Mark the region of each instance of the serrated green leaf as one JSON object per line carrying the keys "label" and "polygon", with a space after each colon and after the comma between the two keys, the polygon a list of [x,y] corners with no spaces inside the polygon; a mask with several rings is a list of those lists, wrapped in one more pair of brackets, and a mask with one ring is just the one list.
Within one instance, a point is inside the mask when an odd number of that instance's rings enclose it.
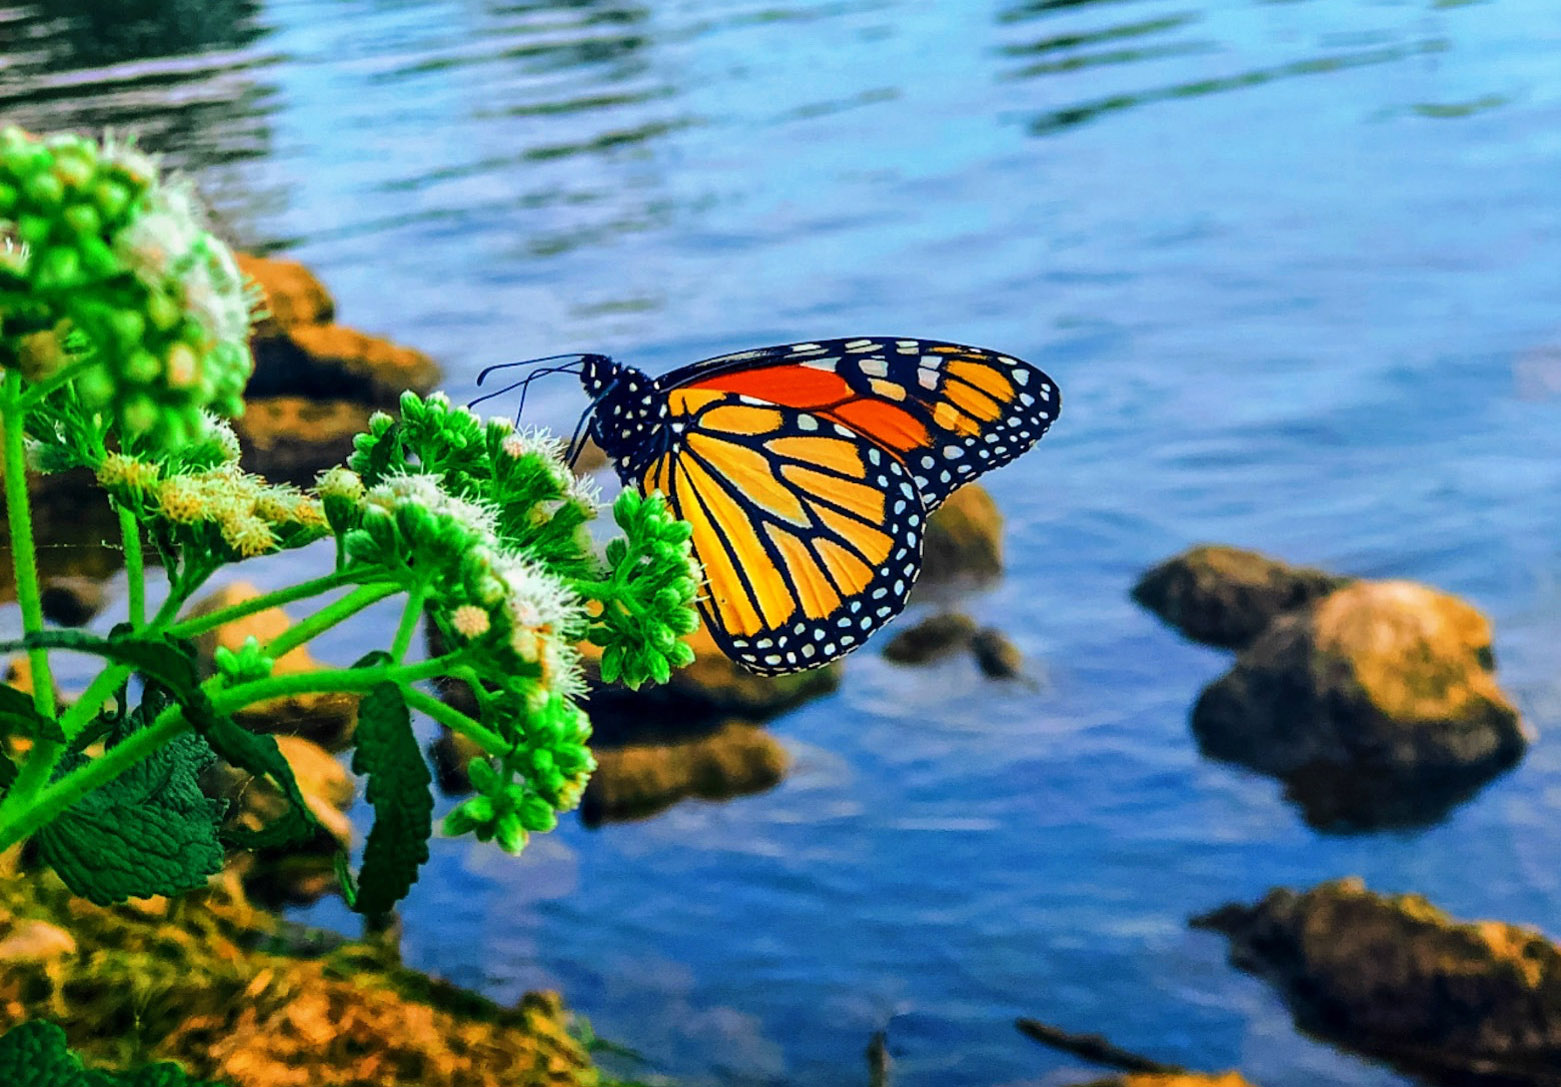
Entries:
{"label": "serrated green leaf", "polygon": [[10,1087],[87,1087],[87,1081],[79,1059],[69,1050],[64,1031],[53,1023],[42,1020],[33,1020],[14,1027],[0,1038],[0,1082]]}
{"label": "serrated green leaf", "polygon": [[53,868],[72,891],[102,906],[134,896],[175,895],[203,886],[222,866],[225,856],[216,831],[227,804],[204,796],[197,783],[200,772],[214,760],[210,748],[198,736],[184,734],[81,799],[33,836],[43,860]]}
{"label": "serrated green leaf", "polygon": [[38,712],[32,697],[9,685],[0,685],[0,735],[17,735],[33,739],[46,738],[62,743],[66,740],[57,721]]}
{"label": "serrated green leaf", "polygon": [[319,824],[308,807],[291,769],[274,738],[269,735],[251,733],[235,723],[231,718],[210,714],[207,718],[191,721],[219,755],[233,766],[270,778],[290,803],[288,810],[265,827],[252,831],[240,828],[227,828],[221,833],[224,839],[241,848],[256,850],[278,848],[307,841],[317,832]]}
{"label": "serrated green leaf", "polygon": [[429,855],[428,841],[432,834],[432,777],[411,728],[410,712],[400,687],[386,682],[371,689],[360,702],[352,769],[369,777],[365,794],[375,813],[375,822],[368,836],[358,878],[357,912],[371,916],[389,911],[409,890]]}

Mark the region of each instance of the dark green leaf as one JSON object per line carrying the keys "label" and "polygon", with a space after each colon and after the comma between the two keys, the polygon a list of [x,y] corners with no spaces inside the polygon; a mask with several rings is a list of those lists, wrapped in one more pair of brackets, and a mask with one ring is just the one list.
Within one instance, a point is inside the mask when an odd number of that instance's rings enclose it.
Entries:
{"label": "dark green leaf", "polygon": [[410,714],[400,687],[386,682],[371,690],[361,699],[352,765],[354,772],[368,775],[366,795],[375,812],[375,821],[366,843],[358,881],[357,912],[371,916],[389,911],[415,883],[420,866],[429,858],[428,841],[432,833],[432,777],[411,728]]}
{"label": "dark green leaf", "polygon": [[0,1082],[10,1087],[87,1087],[87,1082],[79,1060],[68,1048],[64,1031],[53,1023],[42,1020],[33,1020],[14,1027],[0,1038]]}
{"label": "dark green leaf", "polygon": [[203,719],[191,721],[221,757],[232,765],[270,778],[289,801],[289,811],[258,831],[226,829],[222,836],[233,844],[246,849],[269,849],[307,841],[318,831],[318,822],[310,811],[290,767],[272,736],[248,732],[229,718],[211,714]]}
{"label": "dark green leaf", "polygon": [[47,738],[63,744],[65,737],[57,721],[38,712],[31,696],[9,685],[0,685],[0,735],[18,735],[32,739]]}
{"label": "dark green leaf", "polygon": [[41,856],[74,892],[104,906],[134,896],[175,895],[203,886],[208,876],[220,870],[225,857],[216,830],[227,804],[204,796],[197,783],[200,772],[214,760],[210,748],[199,737],[184,734],[81,799],[34,836]]}

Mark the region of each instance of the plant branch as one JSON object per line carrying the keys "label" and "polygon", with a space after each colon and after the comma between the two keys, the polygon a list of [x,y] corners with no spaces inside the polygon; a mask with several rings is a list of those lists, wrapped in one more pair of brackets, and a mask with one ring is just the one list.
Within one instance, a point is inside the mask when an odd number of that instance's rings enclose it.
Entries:
{"label": "plant branch", "polygon": [[122,537],[128,584],[128,604],[129,620],[133,627],[139,629],[146,623],[145,566],[139,525],[130,509],[116,503],[115,507],[117,511]]}
{"label": "plant branch", "polygon": [[287,629],[265,647],[267,655],[275,659],[310,640],[322,632],[352,616],[371,604],[400,591],[400,586],[393,583],[381,583],[372,585],[361,586],[342,598],[323,607],[312,615]]}
{"label": "plant branch", "polygon": [[466,714],[448,705],[424,691],[404,686],[403,693],[408,706],[421,711],[440,724],[471,739],[478,744],[489,754],[502,757],[511,753],[514,745],[510,743]]}

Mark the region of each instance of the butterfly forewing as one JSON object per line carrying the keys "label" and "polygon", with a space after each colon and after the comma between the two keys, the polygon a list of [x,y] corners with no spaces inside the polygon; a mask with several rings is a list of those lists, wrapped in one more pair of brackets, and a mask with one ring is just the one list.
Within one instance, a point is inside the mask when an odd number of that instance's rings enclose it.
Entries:
{"label": "butterfly forewing", "polygon": [[700,605],[711,634],[725,653],[757,673],[775,674],[796,671],[844,656],[901,610],[919,568],[925,507],[909,472],[897,458],[848,427],[784,404],[755,401],[726,391],[689,385],[666,393],[675,438],[666,454],[652,462],[639,482],[643,490],[665,492],[676,514],[693,526],[693,548],[709,579]]}
{"label": "butterfly forewing", "polygon": [[927,510],[935,508],[962,484],[1021,455],[1041,437],[1057,416],[1061,400],[1055,384],[1043,371],[1019,359],[978,348],[931,340],[863,337],[783,345],[718,357],[685,367],[657,380],[657,387],[668,392],[720,394],[796,409],[803,419],[825,426],[843,426],[892,454],[910,472]]}

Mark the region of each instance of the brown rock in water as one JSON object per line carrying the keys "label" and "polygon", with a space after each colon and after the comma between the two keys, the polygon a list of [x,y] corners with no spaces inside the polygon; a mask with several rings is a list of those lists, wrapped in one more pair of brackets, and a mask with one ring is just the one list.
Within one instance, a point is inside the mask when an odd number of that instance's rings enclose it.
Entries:
{"label": "brown rock in water", "polygon": [[1331,1041],[1390,1060],[1436,1081],[1465,1084],[1474,1076],[1499,1077],[1499,1083],[1555,1087],[1561,1073],[1561,949],[1534,930],[1494,921],[1463,923],[1450,918],[1419,895],[1385,896],[1369,892],[1358,878],[1325,883],[1302,894],[1276,889],[1254,906],[1230,904],[1192,922],[1229,936],[1231,962],[1272,982],[1287,999],[1299,1026]]}
{"label": "brown rock in water", "polygon": [[1233,1071],[1210,1074],[1188,1072],[1168,1073],[1136,1073],[1090,1081],[1078,1087],[1255,1087],[1250,1081]]}
{"label": "brown rock in water", "polygon": [[790,760],[783,747],[763,730],[746,722],[730,721],[703,736],[662,744],[639,744],[608,748],[592,748],[599,764],[585,791],[581,808],[583,820],[589,825],[650,815],[688,797],[718,800],[764,791],[782,780]]}
{"label": "brown rock in water", "polygon": [[1006,679],[1017,678],[1022,674],[1023,658],[1017,647],[997,628],[987,627],[978,631],[972,636],[970,646],[978,665],[984,674],[991,678]]}
{"label": "brown rock in water", "polygon": [[931,616],[899,632],[886,643],[883,652],[884,657],[892,662],[904,664],[923,663],[966,647],[976,631],[976,624],[969,616],[954,612],[946,612]]}
{"label": "brown rock in water", "polygon": [[653,736],[664,739],[706,729],[711,722],[728,716],[761,721],[810,699],[833,691],[839,684],[840,662],[784,676],[766,677],[750,673],[722,654],[703,627],[687,638],[697,657],[689,667],[674,671],[668,684],[631,691],[620,685],[601,684],[597,668],[601,650],[591,645],[582,645],[590,692],[586,706],[595,730],[595,742],[607,745],[631,743]]}
{"label": "brown rock in water", "polygon": [[1281,616],[1238,658],[1234,669],[1205,690],[1193,710],[1192,727],[1205,753],[1284,777],[1320,765],[1367,769],[1386,775],[1481,779],[1509,766],[1521,756],[1528,741],[1518,714],[1490,674],[1490,628],[1479,611],[1455,597],[1409,582],[1360,582],[1331,594],[1304,611]]}
{"label": "brown rock in water", "polygon": [[242,445],[241,468],[272,480],[308,488],[322,471],[344,462],[353,450],[353,437],[367,429],[373,407],[346,400],[311,400],[295,395],[249,399],[245,414],[232,422]]}
{"label": "brown rock in water", "polygon": [[[255,731],[290,734],[309,739],[332,751],[347,747],[356,723],[357,698],[341,691],[282,696],[259,703],[234,714],[237,721]],[[293,625],[282,608],[273,607],[224,625],[195,639],[198,658],[205,673],[210,674],[217,647],[238,651],[249,636],[254,636],[263,648]],[[261,596],[259,590],[249,583],[235,582],[211,593],[190,608],[185,618],[208,614]],[[306,646],[299,646],[274,661],[272,675],[277,676],[317,670],[323,666],[312,657]]]}
{"label": "brown rock in water", "polygon": [[922,582],[946,581],[960,578],[987,579],[1001,574],[1003,569],[1002,533],[1002,517],[989,493],[978,484],[971,483],[955,491],[943,505],[928,518],[923,551]]}
{"label": "brown rock in water", "polygon": [[41,604],[44,616],[49,622],[68,627],[77,627],[86,624],[102,610],[107,600],[106,587],[102,580],[78,575],[57,575],[45,579],[41,587]]}
{"label": "brown rock in water", "polygon": [[262,289],[265,317],[255,326],[254,335],[258,338],[274,336],[291,327],[327,323],[333,320],[335,313],[334,301],[319,279],[304,265],[295,261],[275,259],[240,253],[236,255],[239,269]]}
{"label": "brown rock in water", "polygon": [[53,873],[29,871],[24,878],[0,880],[0,917],[62,928],[81,950],[46,960],[14,959],[0,971],[0,1033],[25,1020],[46,1016],[64,1029],[71,1045],[92,1064],[114,1067],[174,1059],[195,1079],[219,1081],[232,1087],[378,1087],[411,1083],[423,1087],[592,1087],[599,1079],[584,1048],[568,1034],[568,1014],[553,993],[529,994],[512,1008],[401,966],[385,948],[369,943],[316,939],[301,958],[284,951],[305,942],[247,903],[232,877],[220,878],[207,890],[179,897],[159,917],[129,906],[101,908],[68,894]]}
{"label": "brown rock in water", "polygon": [[256,367],[246,392],[249,397],[300,396],[321,400],[346,400],[394,411],[404,389],[426,394],[442,380],[440,370],[430,357],[419,351],[338,324],[297,325],[274,337],[256,338],[252,343]]}
{"label": "brown rock in water", "polygon": [[1133,599],[1193,640],[1220,647],[1240,649],[1251,643],[1279,615],[1295,610],[1353,581],[1312,568],[1292,566],[1249,550],[1207,544],[1192,549],[1147,571],[1131,591]]}

